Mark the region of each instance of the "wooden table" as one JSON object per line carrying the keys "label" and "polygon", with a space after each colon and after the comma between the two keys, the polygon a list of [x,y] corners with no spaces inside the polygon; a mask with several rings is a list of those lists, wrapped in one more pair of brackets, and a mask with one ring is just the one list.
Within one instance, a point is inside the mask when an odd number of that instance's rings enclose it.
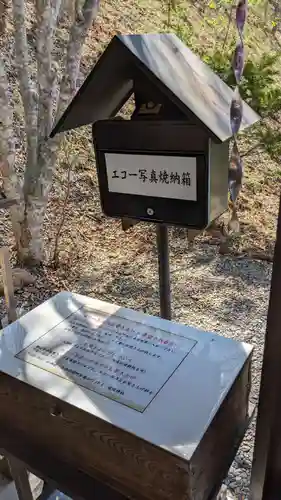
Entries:
{"label": "wooden table", "polygon": [[26,463],[30,470],[56,484],[73,498],[112,500],[123,500],[127,497],[139,500],[206,500],[210,498],[222,480],[235,455],[236,447],[247,426],[251,347],[220,336],[71,293],[62,292],[7,327],[0,336],[0,441],[7,451]]}

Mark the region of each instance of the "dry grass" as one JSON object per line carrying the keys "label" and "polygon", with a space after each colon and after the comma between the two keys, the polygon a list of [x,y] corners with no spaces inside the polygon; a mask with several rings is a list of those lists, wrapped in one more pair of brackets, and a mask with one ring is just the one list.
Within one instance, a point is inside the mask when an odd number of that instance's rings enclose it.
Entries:
{"label": "dry grass", "polygon": [[[158,0],[139,0],[135,2],[128,0],[110,0],[103,4],[97,21],[91,32],[84,49],[84,62],[83,67],[86,73],[91,68],[110,40],[117,33],[135,33],[169,31],[173,30],[186,40],[190,37],[190,45],[210,52],[224,43],[228,21],[227,10],[221,9],[218,17],[215,10],[208,7],[209,2],[197,2],[189,1],[179,2],[171,17],[171,27],[167,26],[168,13],[166,3]],[[100,211],[94,156],[92,149],[90,131],[86,128],[73,132],[61,154],[51,199],[49,204],[50,210],[45,224],[49,242],[54,238],[54,225],[49,221],[56,221],[56,215],[62,202],[61,185],[65,165],[73,155],[79,158],[79,163],[74,174],[78,184],[73,187],[72,199],[68,207],[68,219],[60,245],[64,252],[72,254],[71,247],[77,255],[81,244],[81,231],[85,238],[94,241],[95,250],[101,245],[103,256],[107,247],[110,249],[113,242],[122,239],[123,245],[133,254],[149,244],[153,228],[148,228],[144,232],[141,225],[125,235],[121,230],[119,222],[105,219]],[[252,155],[245,157],[245,185],[239,201],[239,211],[241,223],[241,235],[230,238],[228,247],[231,252],[242,254],[249,254],[254,257],[271,258],[275,237],[275,225],[278,201],[280,167],[265,154],[256,150]],[[254,7],[250,13],[247,41],[248,57],[253,57],[265,50],[275,50],[279,41],[269,35],[269,23],[265,24],[262,10]],[[199,241],[216,243],[209,233],[199,237]],[[232,39],[235,34],[233,25],[229,31],[228,40]],[[77,203],[81,203],[81,209],[77,210]],[[80,249],[85,250],[85,241]],[[92,213],[89,220],[88,210]],[[245,144],[245,150],[250,145]]]}

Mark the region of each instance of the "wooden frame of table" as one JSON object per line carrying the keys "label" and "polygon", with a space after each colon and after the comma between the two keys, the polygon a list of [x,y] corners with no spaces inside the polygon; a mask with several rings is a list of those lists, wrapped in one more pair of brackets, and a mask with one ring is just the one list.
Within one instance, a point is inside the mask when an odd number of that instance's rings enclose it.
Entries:
{"label": "wooden frame of table", "polygon": [[[67,464],[59,460],[54,456],[46,455],[46,451],[35,445],[31,447],[30,442],[21,435],[15,435],[11,436],[8,430],[0,438],[2,443],[6,443],[7,449],[17,457],[25,462],[21,462],[22,468],[27,469],[43,480],[45,484],[42,492],[36,500],[48,500],[53,491],[58,489],[75,500],[143,500],[142,497],[138,497],[128,496],[119,492],[109,483],[108,478],[98,480],[94,477],[90,477]],[[234,452],[238,450],[246,430],[254,415],[255,407],[249,404],[249,419],[245,424],[245,428],[241,427],[241,431],[236,443]],[[218,483],[213,485],[212,492],[208,500],[215,500],[220,489],[224,476],[222,475]],[[20,492],[18,489],[19,500],[29,500],[29,492],[23,488]],[[230,467],[233,459],[230,457],[226,466],[226,470]]]}
{"label": "wooden frame of table", "polygon": [[[200,499],[209,500],[215,493],[234,457],[238,441],[244,433],[248,420],[249,375],[252,350],[250,346],[206,332],[86,297],[66,292],[62,292],[7,327],[1,336],[0,419],[0,442],[5,451],[26,464],[26,468],[48,482],[55,482],[59,489],[74,497],[92,500],[95,491],[104,498],[147,500],[158,500],[174,498],[183,500]],[[110,394],[106,397],[86,385],[83,369],[79,374],[69,362],[86,352],[86,359],[94,355],[96,347],[87,347],[89,338],[98,343],[109,334],[111,349],[123,357],[127,351],[118,347],[122,331],[133,349],[141,343],[137,350],[129,350],[132,359],[124,373],[128,374],[138,367],[147,368],[136,378],[140,386],[148,387],[152,395],[147,399],[146,392],[124,392],[124,400],[117,403]],[[44,365],[44,346],[61,346],[64,351],[48,351],[47,358],[51,364]],[[154,351],[160,358],[158,364],[149,357]],[[146,341],[142,336],[161,340]],[[76,383],[73,376],[83,375]],[[94,329],[96,333],[95,337],[88,337]],[[119,331],[115,345],[115,332]],[[174,345],[172,351],[166,344]],[[121,366],[112,361],[115,368]],[[127,406],[130,399],[133,406]]]}

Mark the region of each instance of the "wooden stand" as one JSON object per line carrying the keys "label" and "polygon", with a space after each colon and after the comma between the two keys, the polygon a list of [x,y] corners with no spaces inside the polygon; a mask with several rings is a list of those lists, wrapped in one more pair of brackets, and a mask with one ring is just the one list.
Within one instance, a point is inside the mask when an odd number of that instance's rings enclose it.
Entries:
{"label": "wooden stand", "polygon": [[15,300],[11,265],[10,267],[9,249],[5,247],[0,249],[0,263],[2,271],[4,289],[4,293],[7,311],[8,319],[9,324],[17,320],[16,305],[16,300]]}
{"label": "wooden stand", "polygon": [[[173,498],[180,500],[212,500],[218,491],[248,424],[248,406],[251,348],[206,332],[201,332],[163,320],[69,293],[59,294],[26,315],[17,322],[16,306],[8,248],[1,248],[0,255],[9,325],[0,338],[0,441],[20,500],[34,500],[27,469],[46,482],[40,500],[46,500],[57,487],[78,500],[166,500]],[[157,339],[150,345],[166,349],[170,341],[179,356],[179,361],[165,377],[147,404],[136,402],[137,407],[118,403],[86,388],[60,374],[52,373],[28,362],[28,354],[19,355],[59,325],[68,321],[73,314],[85,307],[104,316],[103,325],[117,318],[118,329],[123,322],[127,328],[144,328],[143,353],[147,350],[147,337]],[[170,317],[168,281],[163,280],[161,311],[163,316]],[[87,334],[92,336],[90,354],[96,340],[91,327]],[[152,381],[159,373],[158,369],[147,378]],[[159,264],[168,263],[166,252]],[[160,372],[168,360],[163,355]],[[55,369],[65,357],[59,356]],[[113,366],[120,373],[119,365],[113,361]],[[131,369],[135,362],[131,360],[127,366]],[[154,365],[151,357],[148,367]],[[134,386],[138,381],[135,375]]]}
{"label": "wooden stand", "polygon": [[[28,473],[25,467],[21,462],[10,455],[5,454],[1,464],[2,471],[8,475],[14,480],[19,500],[34,500],[29,481]],[[16,307],[12,277],[12,272],[10,264],[8,248],[4,247],[0,249],[0,261],[2,272],[4,288],[4,292],[7,309],[8,319],[9,324],[17,320]]]}
{"label": "wooden stand", "polygon": [[251,500],[279,500],[281,496],[281,375],[281,360],[280,311],[281,277],[281,197],[280,197],[276,239],[272,273],[271,286],[265,340],[260,392],[259,398],[256,431],[251,484]]}
{"label": "wooden stand", "polygon": [[[31,487],[29,476],[25,464],[11,455],[6,453],[3,451],[2,457],[0,460],[0,473],[4,474],[8,479],[12,479],[14,482],[19,500],[33,500],[38,497],[38,493],[34,498],[33,494],[38,485],[38,481],[33,481],[33,485]],[[14,293],[14,288],[13,284],[12,271],[10,264],[9,248],[3,246],[0,250],[0,266],[2,271],[4,294],[6,305],[8,319],[8,323],[11,324],[17,320],[16,305],[16,301]],[[8,209],[17,203],[16,200],[0,199],[0,209]],[[1,327],[1,320],[0,322],[0,329]]]}
{"label": "wooden stand", "polygon": [[[14,324],[5,330],[1,345],[4,355],[0,362],[0,430],[3,447],[27,465],[28,469],[47,480],[48,484],[58,484],[65,493],[84,500],[123,500],[127,498],[138,500],[210,500],[216,493],[233,459],[248,422],[248,403],[251,348],[228,339],[108,304],[96,300],[65,292],[56,296],[21,318],[16,329]],[[71,342],[71,331],[77,337],[74,344],[84,345],[84,335],[93,335],[86,342],[95,343],[96,336],[110,332],[114,337],[112,321],[126,334],[128,327],[158,339],[164,350],[166,338],[175,346],[168,356],[163,349],[159,366],[166,370],[164,379],[152,391],[151,398],[144,398],[138,394],[131,407],[121,401],[117,402],[85,387],[83,375],[80,384],[74,378],[71,359],[78,359],[74,345],[58,357],[50,372],[31,360],[28,345],[40,351],[40,338],[49,346],[46,335],[52,334],[58,347],[62,342]],[[137,377],[135,383],[149,383],[153,378],[149,371],[154,364],[151,360],[146,367],[147,373],[145,380]],[[144,360],[137,355],[130,361],[127,375]],[[92,310],[95,318],[102,318],[99,327],[90,326]],[[69,328],[70,341],[65,336],[59,324]],[[145,340],[140,352],[149,351]],[[156,340],[151,348],[152,355],[158,347]],[[80,324],[83,334],[76,329],[76,320]],[[84,317],[84,307],[89,312],[90,317]],[[70,376],[66,376],[68,365],[71,369]],[[123,356],[128,356],[121,345]],[[122,365],[113,363],[114,368]]]}

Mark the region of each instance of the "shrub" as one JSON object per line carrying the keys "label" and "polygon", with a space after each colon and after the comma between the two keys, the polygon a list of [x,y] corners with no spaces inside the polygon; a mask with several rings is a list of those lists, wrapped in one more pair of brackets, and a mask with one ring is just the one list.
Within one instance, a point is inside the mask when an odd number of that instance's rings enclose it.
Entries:
{"label": "shrub", "polygon": [[[250,60],[246,62],[240,88],[241,95],[246,102],[262,116],[270,114],[277,113],[281,107],[281,87],[279,82],[280,76],[280,72],[277,64],[281,55],[272,53],[264,53],[255,61]],[[203,58],[222,79],[232,87],[236,86],[231,64],[231,56],[233,50],[229,49],[224,52],[216,52],[212,55],[208,55]]]}
{"label": "shrub", "polygon": [[[240,88],[240,92],[243,99],[265,119],[255,128],[254,138],[258,145],[262,146],[273,159],[280,160],[281,152],[281,132],[275,130],[275,126],[278,122],[278,113],[281,108],[281,97],[280,70],[277,66],[281,55],[273,53],[265,53],[255,60],[249,60],[246,62]],[[225,52],[214,52],[212,55],[202,56],[206,63],[210,65],[215,72],[230,86],[234,89],[235,81],[232,69],[231,60],[232,48],[228,48]]]}

